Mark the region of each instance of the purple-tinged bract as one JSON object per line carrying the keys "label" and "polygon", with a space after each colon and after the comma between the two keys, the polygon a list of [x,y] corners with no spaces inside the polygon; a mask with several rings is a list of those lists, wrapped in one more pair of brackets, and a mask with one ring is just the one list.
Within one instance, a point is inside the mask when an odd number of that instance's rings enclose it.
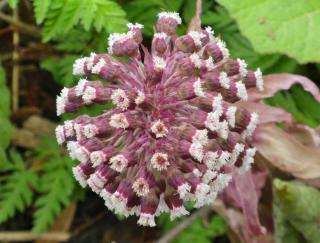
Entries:
{"label": "purple-tinged bract", "polygon": [[[80,58],[74,63],[73,74],[83,76],[76,87],[64,88],[57,98],[57,113],[74,112],[84,105],[113,103],[115,108],[95,117],[83,115],[68,121],[56,128],[58,144],[66,143],[71,158],[79,160],[80,164],[73,168],[74,175],[82,187],[88,186],[105,200],[105,205],[115,212],[126,216],[135,215],[139,216],[138,224],[148,226],[155,226],[155,217],[164,212],[169,212],[172,219],[189,213],[184,207],[185,201],[192,201],[195,208],[212,203],[218,193],[226,187],[230,181],[233,173],[242,173],[250,168],[256,150],[249,143],[258,121],[258,115],[237,106],[237,101],[248,99],[247,88],[264,89],[261,71],[248,71],[246,63],[240,59],[233,60],[229,56],[229,52],[224,42],[214,36],[210,26],[200,31],[189,31],[186,35],[178,37],[175,30],[182,21],[177,13],[162,12],[159,17],[156,27],[158,32],[153,35],[151,53],[141,44],[142,38],[141,30],[143,26],[139,24],[128,24],[129,32],[110,34],[108,41],[108,54],[92,54],[88,57]],[[99,76],[101,80],[89,80],[94,75]]]}

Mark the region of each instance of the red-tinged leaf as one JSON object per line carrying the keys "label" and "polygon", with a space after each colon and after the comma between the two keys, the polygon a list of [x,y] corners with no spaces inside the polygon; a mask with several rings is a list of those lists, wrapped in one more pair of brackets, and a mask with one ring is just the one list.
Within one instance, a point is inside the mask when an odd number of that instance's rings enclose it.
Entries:
{"label": "red-tinged leaf", "polygon": [[259,92],[255,89],[250,89],[249,92],[249,99],[253,101],[259,101],[263,99],[264,98],[272,97],[275,93],[281,90],[287,90],[295,84],[298,84],[302,85],[303,89],[306,91],[311,93],[318,102],[320,102],[320,92],[318,87],[309,79],[303,76],[291,74],[271,74],[263,77],[264,81],[264,90],[263,92]]}
{"label": "red-tinged leaf", "polygon": [[243,214],[240,213],[240,212],[230,208],[226,209],[225,207],[224,209],[219,211],[220,214],[223,214],[223,216],[228,223],[228,224],[232,231],[236,234],[237,238],[235,242],[231,240],[231,242],[252,243],[274,243],[274,238],[272,234],[270,233],[265,234],[261,235],[253,235],[249,229],[247,223],[246,225],[246,220]]}
{"label": "red-tinged leaf", "polygon": [[[252,172],[249,171],[242,175],[236,174],[234,175],[233,179],[229,185],[224,191],[223,198],[225,202],[242,209],[248,229],[250,230],[251,234],[257,235],[266,234],[266,229],[261,225],[258,214],[258,203],[261,189],[264,185],[266,177],[265,173],[261,174],[258,176],[253,176]],[[256,184],[254,179],[258,180]]]}
{"label": "red-tinged leaf", "polygon": [[281,108],[273,107],[262,103],[258,103],[243,101],[236,103],[237,107],[242,107],[246,109],[251,112],[255,112],[258,113],[259,117],[259,123],[261,124],[275,122],[284,122],[291,123],[292,121],[292,115]]}
{"label": "red-tinged leaf", "polygon": [[315,180],[320,180],[320,152],[319,148],[314,148],[303,145],[302,143],[293,136],[281,129],[273,125],[264,125],[266,126],[261,126],[256,130],[253,143],[257,148],[260,154],[274,166],[281,170],[301,179],[312,180],[316,182]]}
{"label": "red-tinged leaf", "polygon": [[307,146],[315,147],[319,147],[320,150],[320,126],[314,129],[302,124],[294,124],[296,125],[288,126],[286,130],[292,135],[296,138],[303,144]]}

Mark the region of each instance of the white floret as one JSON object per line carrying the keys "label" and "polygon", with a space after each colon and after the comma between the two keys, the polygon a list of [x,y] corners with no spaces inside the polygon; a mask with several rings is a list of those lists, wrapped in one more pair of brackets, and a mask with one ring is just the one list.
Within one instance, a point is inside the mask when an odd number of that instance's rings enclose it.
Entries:
{"label": "white floret", "polygon": [[162,12],[158,14],[159,19],[164,18],[171,18],[175,20],[178,24],[181,24],[182,21],[179,15],[179,13],[175,12]]}
{"label": "white floret", "polygon": [[253,112],[251,115],[250,121],[248,125],[244,131],[243,131],[241,135],[243,139],[244,138],[251,137],[253,133],[257,126],[259,119],[259,117],[257,113]]}
{"label": "white floret", "polygon": [[85,188],[87,185],[87,181],[85,176],[83,172],[79,166],[75,166],[77,167],[73,167],[72,170],[73,174],[75,178],[79,183],[81,187]]}
{"label": "white floret", "polygon": [[230,127],[234,127],[235,125],[236,115],[237,107],[235,106],[231,106],[227,108],[226,115],[227,120],[230,126]]}
{"label": "white floret", "polygon": [[239,67],[239,72],[242,77],[245,77],[248,71],[247,70],[247,63],[243,60],[238,58],[237,60]]}
{"label": "white floret", "polygon": [[189,215],[189,213],[185,208],[184,206],[179,206],[181,207],[176,207],[171,210],[170,211],[170,219],[173,220],[176,218],[186,215]]}
{"label": "white floret", "polygon": [[220,49],[222,53],[223,57],[224,58],[228,58],[230,55],[229,51],[226,47],[226,46],[225,42],[224,42],[220,40],[218,40],[217,43],[217,45]]}
{"label": "white floret", "polygon": [[189,150],[189,154],[195,159],[200,162],[202,161],[204,155],[203,152],[203,146],[201,144],[197,143],[192,143],[190,146]]}
{"label": "white floret", "polygon": [[194,54],[190,55],[190,59],[192,63],[193,63],[195,67],[200,69],[202,64],[201,60],[198,54],[196,53],[192,53]]}
{"label": "white floret", "polygon": [[156,70],[161,71],[165,69],[166,67],[166,62],[164,58],[156,56],[154,56],[153,59],[153,63]]}
{"label": "white floret", "polygon": [[237,97],[240,98],[240,99],[245,101],[248,100],[248,96],[246,88],[242,81],[238,81],[237,83],[236,81]]}
{"label": "white floret", "polygon": [[102,68],[106,65],[106,61],[102,58],[100,58],[98,62],[92,67],[92,73],[94,74],[98,74],[100,73]]}
{"label": "white floret", "polygon": [[186,34],[188,35],[193,39],[194,43],[197,47],[201,47],[202,44],[201,39],[205,37],[206,36],[202,33],[197,31],[191,31]]}
{"label": "white floret", "polygon": [[115,114],[111,116],[109,124],[111,124],[109,125],[115,128],[120,128],[125,129],[129,127],[129,123],[125,115],[126,114],[121,113],[119,114]]}
{"label": "white floret", "polygon": [[154,217],[155,215],[143,213],[141,213],[139,219],[137,223],[142,226],[148,226],[152,227],[156,226]]}
{"label": "white floret", "polygon": [[143,25],[139,23],[134,23],[136,24],[130,23],[127,24],[128,29],[130,29],[131,30],[136,28],[140,29],[144,28],[144,25]]}
{"label": "white floret", "polygon": [[219,82],[222,87],[226,89],[229,89],[230,87],[230,78],[229,80],[228,76],[226,72],[221,72],[219,76]]}
{"label": "white floret", "polygon": [[202,86],[200,78],[198,78],[197,81],[196,80],[193,84],[193,89],[196,96],[201,97],[205,97],[205,94],[203,89]]}
{"label": "white floret", "polygon": [[85,62],[86,62],[88,58],[86,57],[82,58],[80,58],[75,61],[73,65],[73,75],[81,75],[85,74],[84,70]]}
{"label": "white floret", "polygon": [[258,68],[255,72],[256,84],[257,89],[261,92],[264,90],[264,83],[261,70]]}

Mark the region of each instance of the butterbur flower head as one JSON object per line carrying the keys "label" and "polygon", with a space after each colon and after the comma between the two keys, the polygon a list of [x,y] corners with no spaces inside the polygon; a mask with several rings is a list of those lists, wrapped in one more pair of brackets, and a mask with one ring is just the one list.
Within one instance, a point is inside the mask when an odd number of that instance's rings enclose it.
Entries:
{"label": "butterbur flower head", "polygon": [[[248,99],[247,88],[263,89],[262,71],[249,71],[245,62],[240,59],[233,60],[229,56],[229,52],[224,42],[213,36],[213,31],[209,26],[202,30],[191,30],[179,38],[176,34],[176,30],[181,21],[178,13],[164,12],[159,14],[150,52],[141,44],[142,40],[141,30],[143,26],[139,24],[128,24],[128,32],[111,34],[108,39],[108,53],[100,54],[93,53],[88,57],[83,57],[75,61],[72,74],[82,75],[76,87],[64,88],[57,98],[57,113],[73,112],[84,106],[113,103],[114,108],[94,117],[82,115],[55,128],[58,144],[66,144],[70,157],[81,161],[72,171],[82,187],[88,186],[105,200],[105,205],[116,213],[126,216],[135,215],[139,217],[138,224],[145,226],[155,226],[155,217],[164,212],[169,212],[171,219],[189,214],[184,206],[187,201],[192,201],[197,208],[210,203],[229,183],[234,173],[243,173],[250,168],[254,160],[255,148],[251,146],[250,141],[258,122],[258,115],[238,106],[236,102]],[[98,76],[100,80],[91,80]],[[118,58],[126,55],[128,58]]]}

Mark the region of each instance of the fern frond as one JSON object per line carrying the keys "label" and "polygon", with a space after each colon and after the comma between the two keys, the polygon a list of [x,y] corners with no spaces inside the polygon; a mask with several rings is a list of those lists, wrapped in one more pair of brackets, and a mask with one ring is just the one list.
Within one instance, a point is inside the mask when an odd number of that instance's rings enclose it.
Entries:
{"label": "fern frond", "polygon": [[44,28],[43,33],[44,41],[47,41],[59,35],[67,33],[72,27],[78,23],[80,17],[81,9],[81,1],[75,0],[55,0],[51,5],[49,10],[44,24]]}
{"label": "fern frond", "polygon": [[[121,6],[114,1],[110,0],[55,0],[50,5],[45,18],[43,36],[45,41],[58,37],[67,33],[80,22],[87,31],[93,26],[98,33],[103,29],[107,32],[119,32],[124,30],[125,25],[127,22],[126,17],[126,13],[122,10]],[[41,21],[43,16],[38,16],[41,23]]]}
{"label": "fern frond", "polygon": [[52,0],[34,0],[33,3],[35,15],[36,21],[37,24],[41,24],[45,18],[50,6],[52,2]]}
{"label": "fern frond", "polygon": [[[97,11],[94,13],[93,24],[94,28],[99,32],[104,28],[106,32],[110,33],[111,32],[121,32],[125,30],[125,26],[127,22],[126,18],[126,14],[125,12],[121,7],[121,6],[114,1],[108,0],[85,0],[87,1],[82,1],[84,2],[89,1],[93,3],[91,4],[95,3]],[[83,21],[85,21],[87,12],[85,12],[82,17]]]}
{"label": "fern frond", "polygon": [[25,208],[31,204],[33,195],[33,191],[32,189],[36,187],[37,181],[37,176],[34,170],[26,168],[19,154],[15,152],[11,152],[11,159],[13,160],[13,164],[11,168],[14,172],[12,174],[6,175],[6,178],[0,190],[0,223],[1,223],[9,219],[10,217],[14,216],[16,212],[22,212]]}
{"label": "fern frond", "polygon": [[47,138],[40,148],[43,152],[38,156],[43,158],[46,157],[50,159],[43,165],[43,174],[40,179],[38,191],[41,195],[36,199],[35,205],[37,208],[34,217],[33,230],[36,232],[44,232],[53,222],[56,216],[61,212],[62,208],[68,205],[71,200],[72,193],[75,187],[75,182],[72,175],[71,168],[74,163],[71,159],[62,155],[56,143],[53,138]]}
{"label": "fern frond", "polygon": [[13,9],[16,8],[17,4],[18,4],[18,0],[8,0],[8,2],[9,6]]}

